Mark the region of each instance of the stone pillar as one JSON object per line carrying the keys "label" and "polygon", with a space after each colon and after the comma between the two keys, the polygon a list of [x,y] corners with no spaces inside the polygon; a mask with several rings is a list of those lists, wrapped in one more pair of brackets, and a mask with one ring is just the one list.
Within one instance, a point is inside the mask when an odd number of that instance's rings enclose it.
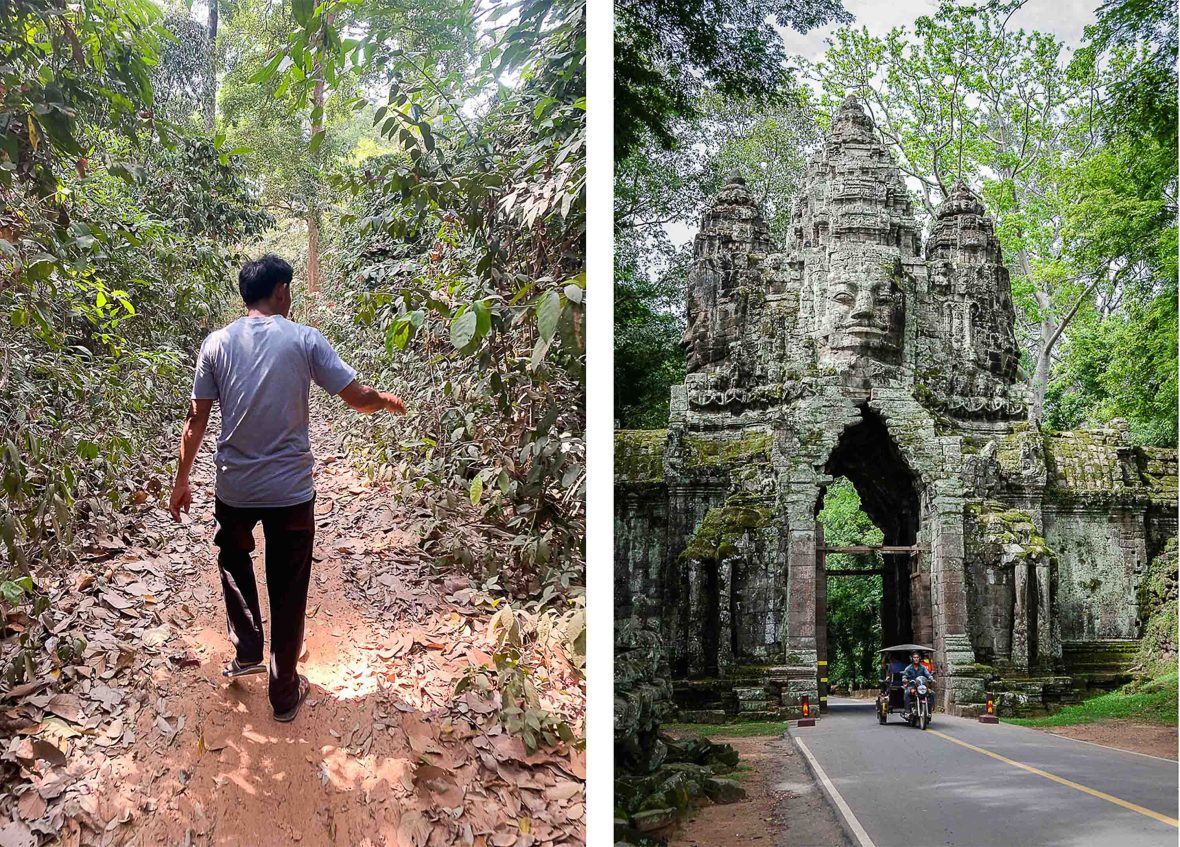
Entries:
{"label": "stone pillar", "polygon": [[792,529],[787,532],[787,587],[789,602],[786,625],[786,635],[785,644],[790,664],[790,654],[805,652],[815,655],[817,649],[816,636],[816,542],[814,530]]}
{"label": "stone pillar", "polygon": [[1039,557],[1035,565],[1035,588],[1037,595],[1036,625],[1037,629],[1036,656],[1031,658],[1044,673],[1059,668],[1061,657],[1061,647],[1056,625],[1056,616],[1054,608],[1055,599],[1054,595],[1055,563],[1053,559],[1048,557]]}
{"label": "stone pillar", "polygon": [[732,584],[735,557],[727,557],[718,563],[718,586],[717,609],[718,628],[717,643],[717,676],[725,676],[732,669],[733,661]]}
{"label": "stone pillar", "polygon": [[687,641],[686,645],[687,671],[689,676],[698,676],[705,673],[706,667],[705,635],[708,622],[706,616],[707,603],[704,594],[704,578],[702,562],[690,559],[686,564],[688,588],[687,595],[688,604]]}
{"label": "stone pillar", "polygon": [[924,511],[931,519],[931,588],[933,611],[934,644],[937,662],[945,674],[939,695],[944,709],[951,713],[962,713],[962,707],[980,703],[983,698],[983,685],[974,666],[975,658],[967,631],[967,611],[964,554],[964,505],[960,487],[956,487],[950,479],[935,483],[934,491],[927,494],[929,500]]}
{"label": "stone pillar", "polygon": [[787,612],[783,627],[785,654],[785,667],[781,701],[786,715],[798,714],[801,694],[808,694],[811,703],[818,705],[816,625],[816,554],[815,507],[819,494],[819,486],[813,477],[784,480],[780,485],[781,519],[785,519],[786,527],[781,537],[780,550],[786,561]]}
{"label": "stone pillar", "polygon": [[911,555],[909,568],[910,580],[909,585],[914,643],[933,645],[934,639],[930,573],[921,553]]}
{"label": "stone pillar", "polygon": [[828,692],[830,687],[829,680],[829,664],[827,630],[827,594],[826,555],[818,550],[825,544],[823,525],[817,521],[815,525],[815,535],[817,550],[815,561],[816,585],[816,622],[815,629],[817,660],[816,674],[817,678],[818,704],[821,711],[827,711]]}
{"label": "stone pillar", "polygon": [[1029,580],[1031,565],[1021,558],[1016,558],[1012,567],[1013,593],[1014,602],[1010,654],[1010,661],[1015,669],[1028,672],[1029,664],[1029,627],[1037,624],[1029,620],[1030,592],[1036,593],[1035,581],[1031,586]]}

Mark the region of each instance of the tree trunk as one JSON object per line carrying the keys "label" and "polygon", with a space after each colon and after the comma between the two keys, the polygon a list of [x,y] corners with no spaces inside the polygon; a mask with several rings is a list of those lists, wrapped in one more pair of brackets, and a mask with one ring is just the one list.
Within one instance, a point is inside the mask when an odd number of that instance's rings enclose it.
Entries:
{"label": "tree trunk", "polygon": [[[1040,324],[1040,337],[1036,354],[1034,372],[1029,382],[1030,396],[1028,411],[1028,420],[1034,427],[1039,428],[1043,418],[1044,404],[1050,372],[1052,347],[1057,335],[1057,325],[1053,320],[1050,294],[1036,286],[1029,258],[1026,250],[1022,248],[1016,254],[1020,269],[1025,278],[1034,288],[1034,297],[1041,313]],[[1013,199],[1014,207],[1019,210],[1021,205],[1015,190],[1015,175],[1008,176],[1013,185]]]}
{"label": "tree trunk", "polygon": [[1031,394],[1028,413],[1030,423],[1039,428],[1043,420],[1044,404],[1050,372],[1052,347],[1057,335],[1057,326],[1051,316],[1049,297],[1045,292],[1037,291],[1035,297],[1042,314],[1040,322],[1040,340],[1036,358],[1035,370],[1031,382]]}
{"label": "tree trunk", "polygon": [[[319,257],[320,233],[318,219],[318,207],[314,197],[309,204],[309,213],[307,218],[308,236],[307,276],[308,292],[315,295],[319,290],[320,255]],[[325,98],[326,81],[325,81],[321,64],[316,67],[317,76],[312,97],[313,115],[320,116],[311,123],[312,139],[323,130],[323,109]]]}
{"label": "tree trunk", "polygon": [[313,209],[308,215],[306,220],[308,233],[307,278],[307,288],[309,294],[316,294],[319,290],[320,264],[320,231],[317,216],[317,212]]}
{"label": "tree trunk", "polygon": [[216,98],[218,83],[217,79],[216,42],[219,23],[219,0],[209,0],[207,23],[208,28],[209,68],[208,89],[206,93],[205,112],[204,118],[206,131],[212,133],[214,129],[216,113]]}

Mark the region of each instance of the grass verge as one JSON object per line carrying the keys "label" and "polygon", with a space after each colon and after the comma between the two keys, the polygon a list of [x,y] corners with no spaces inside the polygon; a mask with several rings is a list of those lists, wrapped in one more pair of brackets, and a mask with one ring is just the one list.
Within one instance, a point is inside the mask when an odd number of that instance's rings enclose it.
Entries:
{"label": "grass verge", "polygon": [[1003,722],[1030,727],[1044,727],[1063,726],[1088,723],[1111,719],[1129,719],[1145,723],[1164,725],[1175,725],[1177,721],[1178,674],[1172,673],[1155,679],[1133,682],[1116,691],[1094,697],[1076,705],[1069,706],[1054,715],[1032,718],[1003,718]]}
{"label": "grass verge", "polygon": [[676,735],[689,735],[711,739],[722,738],[733,738],[782,735],[786,730],[789,723],[784,722],[750,722],[727,724],[670,723],[661,725],[661,730]]}

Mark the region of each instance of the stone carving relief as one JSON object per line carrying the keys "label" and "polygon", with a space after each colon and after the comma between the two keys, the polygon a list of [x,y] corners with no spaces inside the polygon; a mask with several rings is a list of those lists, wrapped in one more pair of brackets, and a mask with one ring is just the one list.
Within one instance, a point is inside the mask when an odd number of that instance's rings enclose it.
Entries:
{"label": "stone carving relief", "polygon": [[994,228],[980,200],[964,183],[957,183],[937,211],[924,247],[919,246],[919,229],[904,182],[889,153],[874,137],[871,120],[859,102],[850,97],[834,116],[832,132],[809,164],[794,206],[788,242],[777,250],[770,242],[769,231],[741,177],[735,173],[704,216],[694,246],[694,263],[688,281],[688,328],[684,337],[689,372],[728,374],[726,387],[690,390],[691,407],[737,410],[792,400],[787,374],[815,369],[852,376],[863,384],[907,379],[901,369],[908,368],[919,400],[935,411],[962,419],[1013,419],[1025,415],[1025,397],[1017,379],[1018,353],[1009,280]]}
{"label": "stone carving relief", "polygon": [[735,344],[740,342],[746,328],[747,306],[744,290],[746,286],[761,287],[760,259],[770,248],[769,230],[741,176],[735,173],[703,216],[700,230],[694,240],[694,261],[688,279],[687,327],[681,343],[686,352],[688,373],[717,369],[729,360]]}
{"label": "stone carving relief", "polygon": [[840,247],[830,255],[830,271],[822,301],[824,310],[819,322],[818,341],[819,363],[821,367],[849,367],[864,359],[890,364],[900,364],[905,318],[905,296],[900,286],[901,264],[896,258],[878,255],[873,251],[859,251]]}

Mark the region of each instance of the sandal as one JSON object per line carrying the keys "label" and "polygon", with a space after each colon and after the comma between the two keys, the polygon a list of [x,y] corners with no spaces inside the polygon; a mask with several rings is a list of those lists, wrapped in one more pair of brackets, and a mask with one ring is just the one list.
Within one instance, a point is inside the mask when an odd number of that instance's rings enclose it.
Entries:
{"label": "sandal", "polygon": [[283,722],[289,722],[295,719],[298,714],[303,701],[307,698],[310,692],[310,683],[305,676],[298,676],[299,688],[298,697],[294,705],[288,710],[281,713],[275,712],[274,717],[276,721]]}
{"label": "sandal", "polygon": [[267,673],[267,666],[261,661],[246,664],[242,664],[235,658],[223,671],[223,676],[230,678],[236,678],[250,675]]}

